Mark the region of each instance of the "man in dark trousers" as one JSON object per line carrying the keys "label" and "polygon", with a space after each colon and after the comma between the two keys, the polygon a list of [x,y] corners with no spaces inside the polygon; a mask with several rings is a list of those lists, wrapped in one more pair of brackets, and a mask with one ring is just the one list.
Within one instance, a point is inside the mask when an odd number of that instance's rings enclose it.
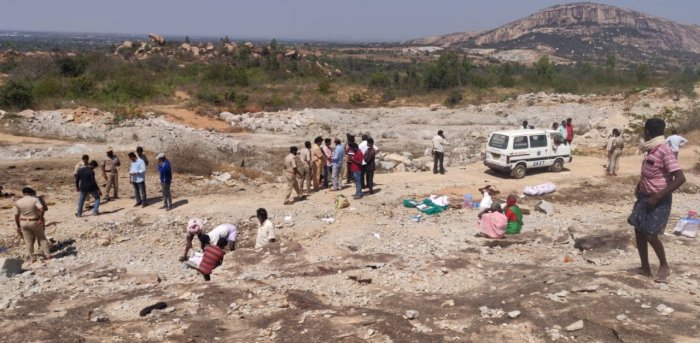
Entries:
{"label": "man in dark trousers", "polygon": [[449,145],[445,139],[444,135],[442,130],[439,130],[436,136],[432,140],[432,150],[434,159],[433,172],[435,174],[439,173],[443,175],[446,171],[443,164],[444,162],[444,146]]}
{"label": "man in dark trousers", "polygon": [[164,204],[163,208],[167,211],[172,210],[172,198],[171,193],[172,171],[170,161],[166,157],[164,153],[159,153],[156,158],[158,162],[158,167],[161,185],[162,193]]}
{"label": "man in dark trousers", "polygon": [[95,200],[93,208],[93,215],[95,216],[99,215],[100,196],[102,195],[101,191],[95,179],[95,175],[94,170],[98,165],[97,161],[93,160],[88,163],[88,167],[80,168],[76,176],[76,189],[79,193],[79,197],[76,215],[78,217],[82,217],[83,207],[86,198],[89,193]]}
{"label": "man in dark trousers", "polygon": [[373,189],[374,185],[374,175],[376,167],[376,162],[375,164],[376,156],[376,151],[374,147],[374,140],[371,138],[367,138],[367,147],[366,152],[363,156],[365,164],[364,168],[366,179],[366,187],[369,188],[369,193],[372,194],[374,193]]}

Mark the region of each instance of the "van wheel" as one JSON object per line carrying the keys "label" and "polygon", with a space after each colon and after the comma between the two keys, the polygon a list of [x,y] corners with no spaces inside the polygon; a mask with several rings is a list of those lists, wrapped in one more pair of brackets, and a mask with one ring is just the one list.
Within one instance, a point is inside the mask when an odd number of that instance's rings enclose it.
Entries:
{"label": "van wheel", "polygon": [[561,159],[556,159],[550,169],[553,172],[561,172],[563,169],[563,165],[564,161]]}
{"label": "van wheel", "polygon": [[513,178],[520,179],[526,176],[526,166],[523,164],[517,164],[513,170],[512,169],[511,175]]}

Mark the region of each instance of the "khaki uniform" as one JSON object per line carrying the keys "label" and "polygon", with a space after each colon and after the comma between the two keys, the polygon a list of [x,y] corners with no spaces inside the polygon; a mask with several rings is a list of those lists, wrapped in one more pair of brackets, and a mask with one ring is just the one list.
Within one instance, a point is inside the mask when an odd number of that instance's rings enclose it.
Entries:
{"label": "khaki uniform", "polygon": [[619,167],[619,159],[622,154],[624,146],[624,142],[622,137],[614,137],[610,139],[608,149],[608,163],[607,174],[617,174]]}
{"label": "khaki uniform", "polygon": [[295,190],[298,196],[302,196],[302,194],[297,181],[294,169],[297,168],[297,159],[295,155],[290,153],[285,158],[284,162],[286,175],[288,184],[287,193],[285,199],[285,203],[290,202],[292,191]]}
{"label": "khaki uniform", "polygon": [[105,196],[109,198],[110,191],[113,187],[114,191],[114,198],[118,198],[118,169],[120,165],[120,161],[115,154],[112,158],[106,158],[102,163],[102,168],[107,182]]}
{"label": "khaki uniform", "polygon": [[302,192],[308,193],[311,189],[311,180],[310,159],[311,157],[310,150],[305,148],[300,150],[297,162],[297,168],[300,175],[299,178],[299,187]]}
{"label": "khaki uniform", "polygon": [[311,149],[311,173],[313,184],[314,190],[318,191],[320,188],[320,176],[321,178],[324,162],[324,155],[320,147],[316,144],[314,144]]}
{"label": "khaki uniform", "polygon": [[32,259],[34,258],[34,242],[37,241],[41,251],[45,257],[49,257],[49,243],[45,235],[45,230],[43,222],[40,222],[44,208],[37,197],[24,195],[25,196],[16,202],[14,214],[20,216],[20,225],[27,249],[28,257]]}

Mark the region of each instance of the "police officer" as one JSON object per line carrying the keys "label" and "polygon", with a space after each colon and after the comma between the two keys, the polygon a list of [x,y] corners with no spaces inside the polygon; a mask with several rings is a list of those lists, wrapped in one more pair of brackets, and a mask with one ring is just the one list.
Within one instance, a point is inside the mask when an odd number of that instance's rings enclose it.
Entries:
{"label": "police officer", "polygon": [[39,198],[36,197],[36,193],[32,188],[26,187],[22,189],[23,197],[15,203],[14,216],[18,235],[25,240],[28,256],[33,263],[37,260],[34,254],[34,242],[37,241],[44,258],[50,258],[49,243],[45,235],[44,216],[45,208]]}

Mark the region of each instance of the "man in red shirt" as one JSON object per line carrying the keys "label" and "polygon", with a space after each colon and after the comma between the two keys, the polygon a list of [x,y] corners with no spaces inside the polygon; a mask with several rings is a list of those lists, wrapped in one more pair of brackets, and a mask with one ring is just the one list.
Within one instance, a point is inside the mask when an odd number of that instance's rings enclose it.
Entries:
{"label": "man in red shirt", "polygon": [[356,192],[354,198],[355,200],[362,198],[363,194],[362,187],[362,164],[364,157],[361,151],[356,143],[350,143],[350,150],[352,154],[351,165],[351,171],[352,171],[356,187]]}
{"label": "man in red shirt", "polygon": [[572,124],[572,118],[567,118],[566,121],[566,131],[567,133],[566,140],[568,144],[571,144],[574,136],[574,128]]}
{"label": "man in red shirt", "polygon": [[632,212],[628,220],[629,224],[635,227],[636,243],[641,262],[640,274],[651,277],[652,275],[648,259],[648,243],[652,246],[659,260],[659,270],[655,281],[665,283],[672,272],[666,260],[664,248],[658,235],[662,233],[669,220],[672,204],[672,193],[686,181],[684,174],[663,136],[666,124],[662,119],[653,118],[646,121],[644,128],[644,137],[645,141],[640,148],[645,154],[641,170],[641,177],[635,192],[637,199]]}
{"label": "man in red shirt", "polygon": [[203,256],[198,268],[199,272],[204,276],[205,281],[210,281],[210,275],[215,268],[222,264],[225,253],[223,249],[225,248],[228,243],[227,238],[222,237],[217,241],[216,245],[210,244],[205,246]]}

